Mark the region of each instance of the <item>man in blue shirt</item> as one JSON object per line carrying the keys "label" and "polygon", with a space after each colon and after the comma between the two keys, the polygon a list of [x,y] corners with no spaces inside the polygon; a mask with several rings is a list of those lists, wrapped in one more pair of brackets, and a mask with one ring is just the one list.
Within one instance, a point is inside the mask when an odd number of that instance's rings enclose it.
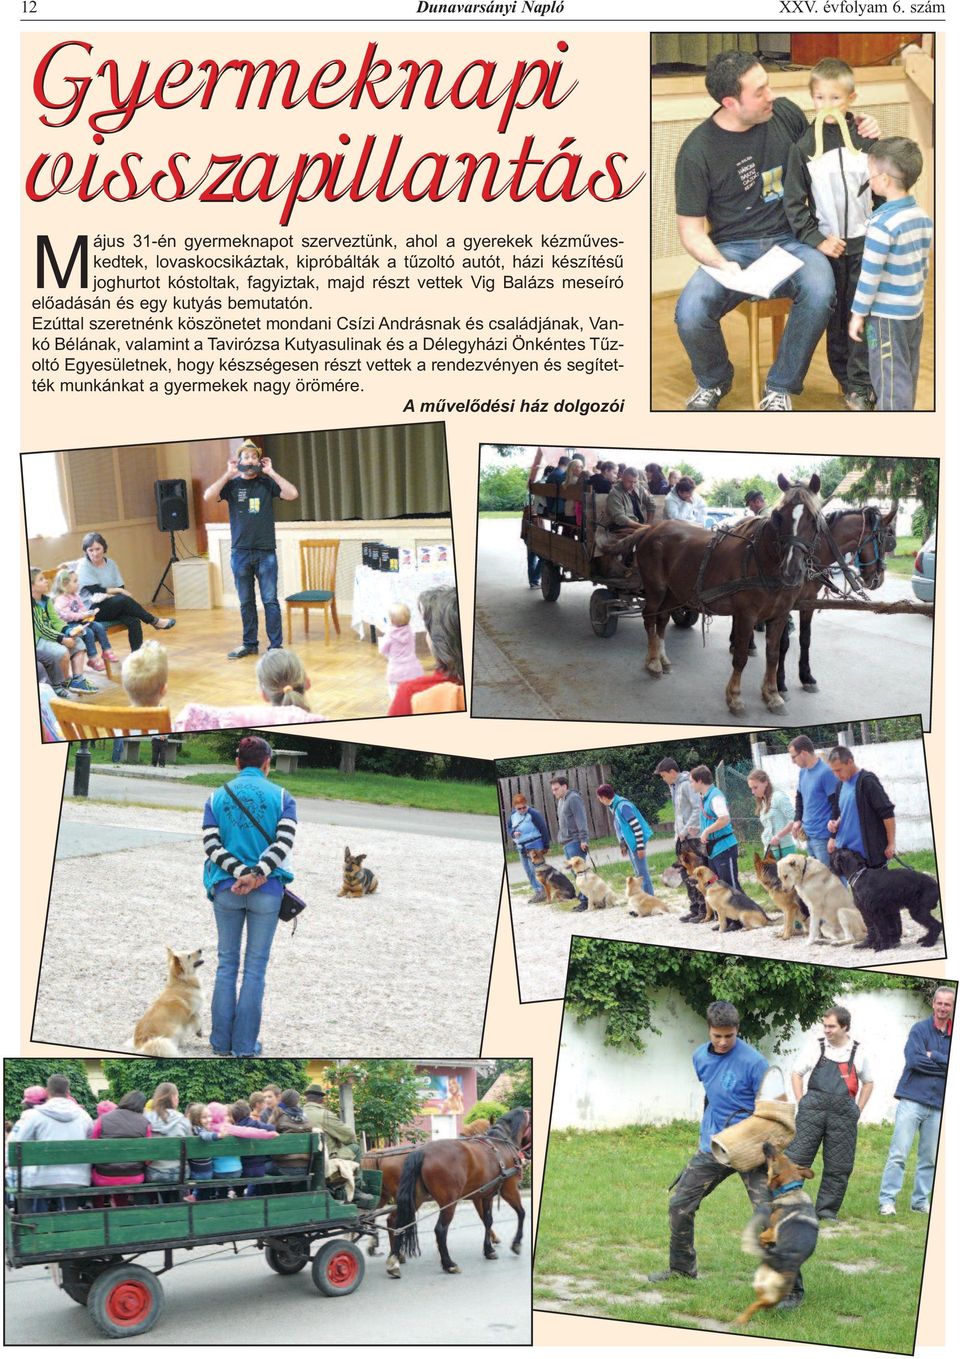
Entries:
{"label": "man in blue shirt", "polygon": [[[771,1202],[765,1164],[740,1173],[716,1160],[710,1150],[712,1135],[751,1116],[768,1064],[762,1055],[739,1038],[740,1014],[730,1002],[716,1001],[707,1007],[709,1041],[695,1050],[692,1064],[706,1094],[698,1149],[674,1183],[669,1205],[670,1233],[669,1269],[647,1275],[650,1282],[661,1282],[676,1277],[697,1278],[697,1259],[694,1243],[694,1217],[702,1201],[726,1178],[738,1172],[754,1210],[763,1209]],[[779,1305],[791,1308],[799,1304],[804,1292],[799,1274],[793,1293]]]}
{"label": "man in blue shirt", "polygon": [[801,832],[806,836],[809,854],[829,867],[830,861],[828,846],[829,835],[828,824],[834,814],[833,798],[839,787],[838,777],[817,753],[813,742],[807,735],[799,735],[788,744],[788,752],[792,761],[799,771],[798,785],[795,804],[794,820],[789,830],[794,834]]}
{"label": "man in blue shirt", "polygon": [[918,1136],[917,1160],[911,1197],[912,1212],[929,1213],[949,1055],[955,994],[951,986],[936,989],[932,1001],[932,1017],[912,1025],[904,1050],[905,1066],[895,1093],[898,1102],[892,1137],[879,1191],[879,1213],[885,1217],[896,1214],[895,1200],[903,1184],[905,1164],[914,1140]]}
{"label": "man in blue shirt", "polygon": [[831,750],[827,758],[832,772],[839,782],[833,801],[833,815],[828,824],[828,851],[845,848],[855,851],[866,865],[875,868],[885,867],[896,852],[896,832],[895,807],[875,774],[856,765],[852,751],[843,745]]}

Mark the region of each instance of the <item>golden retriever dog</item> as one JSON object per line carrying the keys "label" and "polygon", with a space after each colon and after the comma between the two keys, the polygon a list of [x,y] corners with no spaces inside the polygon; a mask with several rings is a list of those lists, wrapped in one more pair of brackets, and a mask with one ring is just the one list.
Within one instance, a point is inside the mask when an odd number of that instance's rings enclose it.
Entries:
{"label": "golden retriever dog", "polygon": [[701,866],[694,869],[690,876],[694,879],[706,902],[708,914],[718,917],[720,932],[726,932],[729,921],[739,921],[744,929],[760,928],[772,922],[760,906],[742,892],[731,887],[717,876],[709,867]]}
{"label": "golden retriever dog", "polygon": [[136,1025],[132,1043],[138,1052],[154,1057],[175,1057],[179,1055],[178,1042],[194,1035],[201,1036],[201,1026],[205,1003],[203,988],[197,969],[203,964],[202,949],[192,951],[176,952],[167,946],[168,972],[167,986],[152,1003]]}
{"label": "golden retriever dog", "polygon": [[615,906],[619,904],[609,884],[587,866],[586,862],[582,857],[575,856],[565,861],[565,865],[575,873],[575,890],[586,898],[590,909],[602,909],[608,906]]}
{"label": "golden retriever dog", "polygon": [[643,885],[642,879],[629,875],[626,879],[627,904],[629,915],[637,917],[647,917],[657,913],[670,914],[668,907],[660,900],[646,891]]}
{"label": "golden retriever dog", "polygon": [[[781,884],[786,888],[793,888],[809,909],[809,943],[814,944],[831,944],[835,946],[858,943],[866,938],[867,932],[863,919],[848,888],[829,868],[811,856],[791,854],[778,861],[777,870]],[[826,937],[821,937],[821,927]]]}

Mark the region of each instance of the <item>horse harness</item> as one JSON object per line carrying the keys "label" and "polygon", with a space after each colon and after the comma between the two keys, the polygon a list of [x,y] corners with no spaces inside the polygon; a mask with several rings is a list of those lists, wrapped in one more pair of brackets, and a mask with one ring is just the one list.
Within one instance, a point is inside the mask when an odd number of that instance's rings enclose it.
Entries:
{"label": "horse harness", "polygon": [[[756,542],[770,522],[764,519],[756,532],[747,537],[740,531],[744,527],[742,523],[728,528],[720,527],[713,534],[700,563],[693,599],[689,605],[704,614],[712,612],[710,606],[716,600],[744,589],[762,588],[770,591],[792,588],[782,575],[769,576],[765,573],[757,548]],[[793,534],[778,541],[781,546],[781,573],[785,554],[791,548],[796,547],[806,559],[805,575],[809,579],[821,579],[833,589],[832,583],[824,578],[824,569],[814,566],[813,560],[820,538],[824,539],[832,555],[831,562],[837,562],[849,588],[860,595],[864,593],[859,576],[854,574],[833,536],[826,518],[818,511],[815,516],[816,532],[811,542]],[[740,538],[744,544],[740,577],[706,589],[704,583],[715,550],[719,542],[727,538]],[[875,523],[873,533],[878,562],[882,560],[882,547]],[[756,564],[756,575],[747,574],[751,560]]]}
{"label": "horse harness", "polygon": [[[496,1178],[483,1186],[484,1190],[502,1184],[504,1181],[521,1175],[527,1159],[521,1149],[502,1133],[495,1134],[492,1128],[488,1133],[478,1135],[471,1140],[475,1143],[480,1142],[488,1144],[493,1151],[498,1164],[499,1174]],[[500,1150],[509,1148],[516,1158],[512,1166],[506,1166]]]}

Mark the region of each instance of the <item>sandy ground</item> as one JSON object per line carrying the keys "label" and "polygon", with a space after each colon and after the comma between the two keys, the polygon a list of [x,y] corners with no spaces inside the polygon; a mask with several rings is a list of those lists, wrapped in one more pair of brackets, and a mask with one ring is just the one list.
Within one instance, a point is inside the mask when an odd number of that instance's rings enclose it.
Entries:
{"label": "sandy ground", "polygon": [[[850,945],[811,944],[799,933],[790,941],[780,939],[780,914],[772,916],[776,924],[755,930],[741,930],[723,936],[709,924],[684,923],[678,918],[688,910],[686,894],[657,885],[656,894],[672,911],[671,916],[657,915],[642,919],[629,917],[625,906],[575,913],[550,904],[535,904],[511,883],[510,898],[521,998],[523,1002],[563,998],[570,940],[573,935],[618,939],[722,953],[729,953],[840,967],[891,966],[946,957],[941,935],[935,947],[921,948],[916,942],[924,931],[904,912],[901,948],[877,952],[857,949]],[[741,873],[743,885],[754,876]],[[764,902],[768,915],[774,910]]]}
{"label": "sandy ground", "polygon": [[[345,830],[301,821],[295,852],[295,889],[309,904],[292,937],[290,924],[279,924],[268,967],[261,1039],[265,1056],[360,1052],[372,1057],[479,1053],[503,868],[501,846],[380,830],[349,841],[355,853],[365,849],[381,883],[377,892],[358,901],[338,899]],[[198,813],[69,804],[62,815],[97,845],[98,828],[112,822],[125,828],[184,833],[190,838],[57,861],[52,885],[33,1032],[34,1041],[127,1050],[135,1022],[165,983],[165,948],[204,948],[208,1008],[216,964],[216,933],[212,910],[202,890]],[[182,1050],[186,1056],[211,1056],[208,1042],[198,1039]]]}

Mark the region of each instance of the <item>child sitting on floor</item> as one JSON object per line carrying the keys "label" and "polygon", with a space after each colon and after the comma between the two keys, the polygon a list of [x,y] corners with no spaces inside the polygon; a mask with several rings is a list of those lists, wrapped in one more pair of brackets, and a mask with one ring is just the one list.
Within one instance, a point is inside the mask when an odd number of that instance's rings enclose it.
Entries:
{"label": "child sitting on floor", "polygon": [[64,623],[85,625],[85,630],[80,636],[85,648],[90,669],[101,672],[105,670],[105,662],[97,653],[98,643],[105,659],[115,663],[119,659],[110,648],[105,627],[96,618],[98,610],[89,606],[80,596],[78,574],[71,568],[61,568],[55,577],[53,589],[54,606],[58,615]]}
{"label": "child sitting on floor", "polygon": [[166,649],[156,641],[149,640],[144,642],[140,649],[129,654],[123,661],[121,673],[122,684],[131,705],[137,707],[159,707],[167,688],[168,662]]}
{"label": "child sitting on floor", "polygon": [[400,683],[406,680],[418,679],[425,673],[416,655],[416,640],[414,630],[410,624],[411,612],[406,604],[398,602],[392,605],[388,612],[390,626],[380,639],[378,644],[380,653],[388,658],[387,679],[389,700],[392,704]]}
{"label": "child sitting on floor", "polygon": [[325,721],[322,716],[311,712],[306,694],[310,687],[310,679],[300,659],[294,652],[283,649],[272,649],[259,659],[256,669],[257,681],[264,704],[222,708],[200,703],[188,703],[176,716],[172,724],[175,731],[198,731],[247,726],[262,727],[270,725]]}

